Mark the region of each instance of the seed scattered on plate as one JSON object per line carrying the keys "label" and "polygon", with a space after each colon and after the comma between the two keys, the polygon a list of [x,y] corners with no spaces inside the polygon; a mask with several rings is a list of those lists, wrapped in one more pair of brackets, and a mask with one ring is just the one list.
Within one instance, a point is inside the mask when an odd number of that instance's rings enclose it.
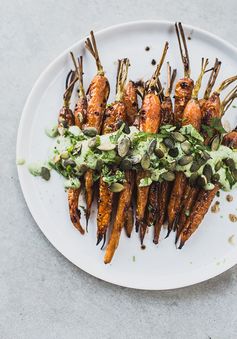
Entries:
{"label": "seed scattered on plate", "polygon": [[214,213],[218,213],[220,210],[220,206],[219,208],[220,203],[221,202],[217,201],[212,205],[211,210],[211,212]]}
{"label": "seed scattered on plate", "polygon": [[233,245],[234,246],[236,242],[235,241],[235,235],[233,235],[235,234],[231,235],[228,239],[229,244]]}
{"label": "seed scattered on plate", "polygon": [[232,202],[233,200],[233,196],[229,194],[226,196],[226,200],[229,202]]}
{"label": "seed scattered on plate", "polygon": [[145,51],[149,51],[150,49],[149,45],[148,47],[147,45],[145,48]]}
{"label": "seed scattered on plate", "polygon": [[234,214],[229,214],[229,218],[231,222],[237,222],[237,216]]}
{"label": "seed scattered on plate", "polygon": [[151,63],[153,66],[156,65],[156,60],[154,59],[152,59]]}

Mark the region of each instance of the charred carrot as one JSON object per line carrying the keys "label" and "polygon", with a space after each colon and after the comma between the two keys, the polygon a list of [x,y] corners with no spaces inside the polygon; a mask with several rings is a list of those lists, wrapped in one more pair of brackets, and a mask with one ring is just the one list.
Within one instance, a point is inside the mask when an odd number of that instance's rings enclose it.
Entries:
{"label": "charred carrot", "polygon": [[[229,97],[234,98],[232,97],[233,89],[226,98],[224,102],[221,105],[220,98],[220,94],[222,90],[223,90],[233,82],[237,80],[236,76],[227,79],[223,81],[219,87],[213,92],[209,99],[206,99],[203,105],[202,110],[202,124],[205,124],[205,126],[211,126],[211,122],[213,118],[220,118],[223,114],[224,107],[226,107],[226,103],[229,103]],[[184,201],[182,211],[177,224],[176,243],[178,239],[191,210],[197,197],[200,190],[197,186],[193,187],[189,184],[187,187],[186,197],[182,200]],[[210,142],[210,138],[204,129],[202,129],[202,133],[204,137],[204,142],[207,146]]]}
{"label": "charred carrot", "polygon": [[127,200],[128,202],[131,198],[132,193],[131,186],[131,180],[132,180],[130,171],[126,171],[126,181],[124,184],[124,190],[121,192],[120,197],[120,202],[118,206],[114,223],[110,238],[107,246],[104,258],[104,262],[105,264],[110,263],[112,259],[117,247],[118,247],[121,231],[124,224],[124,215],[126,210],[129,206],[127,204]]}
{"label": "charred carrot", "polygon": [[187,104],[191,97],[194,84],[193,80],[190,77],[190,72],[191,74],[190,67],[189,58],[187,45],[183,28],[181,22],[175,23],[175,27],[179,45],[180,52],[184,68],[184,77],[177,82],[175,88],[175,97],[174,112],[174,116],[175,123],[178,127],[182,124],[183,112]]}
{"label": "charred carrot", "polygon": [[[87,112],[87,102],[84,90],[83,83],[83,60],[81,56],[78,62],[78,66],[72,51],[71,56],[75,67],[79,82],[78,99],[74,111],[74,115],[75,125],[82,128]],[[68,195],[69,211],[71,220],[74,226],[84,235],[84,230],[80,223],[81,213],[78,208],[78,204],[79,198],[81,191],[81,187],[77,189],[71,189],[73,188],[68,189]]]}
{"label": "charred carrot", "polygon": [[[196,82],[192,92],[191,98],[188,102],[184,110],[183,115],[182,125],[186,125],[191,124],[195,129],[200,130],[201,124],[201,110],[198,99],[198,93],[200,89],[203,76],[208,63],[208,59],[207,61],[202,60],[202,65],[201,72],[197,81]],[[168,236],[177,220],[177,217],[182,207],[182,198],[186,188],[187,184],[187,180],[185,174],[182,172],[178,172],[176,175],[175,182],[172,190],[170,199],[168,207],[168,232],[167,236]]]}
{"label": "charred carrot", "polygon": [[[216,194],[220,187],[220,183],[216,183],[214,189],[210,191],[205,191],[203,188],[198,195],[189,217],[186,221],[182,230],[180,234],[180,243],[178,248],[181,249],[185,243],[197,229],[202,221],[210,206]],[[233,148],[237,148],[237,129],[235,128],[232,132],[228,133],[224,136],[222,144]],[[222,114],[227,110],[230,105],[237,96],[237,85],[227,96],[223,101],[221,106],[221,110]]]}
{"label": "charred carrot", "polygon": [[[167,215],[167,207],[169,199],[170,193],[173,183],[168,181],[164,181],[157,184],[159,186],[158,193],[158,199],[157,204],[158,208],[157,213],[157,218],[155,219],[154,230],[154,237],[153,241],[156,245],[158,243],[161,227],[164,223]],[[173,85],[176,75],[176,69],[171,73],[171,68],[168,63],[168,75],[167,88],[165,93],[161,105],[161,126],[166,124],[173,125],[174,123],[174,118],[173,107],[171,98],[171,94]]]}
{"label": "charred carrot", "polygon": [[[183,28],[180,22],[175,24],[176,33],[178,40],[179,47],[184,70],[184,77],[177,82],[175,88],[174,116],[174,124],[177,126],[181,126],[183,119],[183,113],[185,108],[191,97],[194,85],[193,81],[190,77],[191,70],[190,69],[190,65],[187,45],[185,36]],[[170,198],[167,209],[168,225],[168,230],[167,237],[171,231],[176,217],[175,208],[177,197],[182,196],[185,186],[186,182],[186,178],[180,173],[176,173],[176,176],[171,193]]]}
{"label": "charred carrot", "polygon": [[[87,110],[87,116],[84,128],[91,127],[95,127],[99,135],[102,127],[103,118],[106,105],[110,90],[109,83],[105,76],[104,72],[99,56],[93,30],[90,33],[91,38],[87,38],[85,45],[94,58],[96,62],[97,70],[97,74],[92,80],[88,89],[87,94],[88,105]],[[86,212],[86,217],[87,225],[90,216],[90,212],[93,199],[93,170],[88,170],[85,175],[85,182],[86,204],[87,207]]]}
{"label": "charred carrot", "polygon": [[127,122],[130,126],[134,124],[136,118],[138,113],[138,107],[137,94],[137,90],[135,85],[133,81],[130,80],[126,86],[125,89],[124,102],[126,109],[126,120]]}
{"label": "charred carrot", "polygon": [[[194,187],[189,183],[187,183],[182,201],[182,208],[179,210],[181,211],[176,224],[176,230],[177,228],[176,237],[176,242],[177,242],[179,235],[192,207],[200,189],[198,187]],[[209,78],[203,98],[199,100],[199,104],[201,111],[201,120],[203,123],[203,118],[205,114],[205,107],[208,100],[209,100],[210,94],[217,78],[221,66],[221,62],[217,59],[216,59],[211,73]]]}
{"label": "charred carrot", "polygon": [[[145,91],[141,109],[139,113],[139,127],[140,131],[156,133],[160,124],[160,111],[161,105],[158,93],[157,92],[157,83],[161,68],[165,58],[168,48],[168,44],[166,41],[161,59],[154,74],[151,79],[148,86]],[[137,186],[137,194],[136,217],[136,231],[138,231],[140,226],[143,222],[147,201],[148,199],[149,187],[139,187],[140,180],[148,175],[147,171],[138,171],[136,180]]]}
{"label": "charred carrot", "polygon": [[[124,101],[126,112],[126,121],[129,126],[133,126],[132,125],[136,126],[137,125],[138,117],[138,107],[137,88],[136,84],[132,81],[130,80],[125,87]],[[126,210],[125,215],[124,228],[127,236],[130,237],[133,229],[134,221],[134,212],[133,208],[132,197],[131,198],[130,205],[128,209]],[[135,178],[134,173],[135,172],[131,172],[131,189],[133,192]]]}
{"label": "charred carrot", "polygon": [[[119,60],[117,81],[116,92],[116,101],[110,105],[106,110],[102,130],[102,134],[105,134],[116,131],[119,122],[125,121],[126,117],[126,108],[123,100],[128,70],[129,62],[128,58],[127,59]],[[105,244],[106,237],[106,233],[110,223],[112,212],[112,207],[113,193],[110,189],[107,183],[104,182],[101,176],[99,186],[98,206],[97,223],[97,244],[99,244],[104,237],[104,242]]]}
{"label": "charred carrot", "polygon": [[[131,204],[128,208],[125,215],[125,222],[124,227],[127,237],[131,238],[132,229],[133,231],[134,221],[134,214],[133,205],[131,202]],[[131,186],[131,191],[133,188],[134,184],[133,182]],[[132,180],[134,181],[134,179],[132,176]]]}

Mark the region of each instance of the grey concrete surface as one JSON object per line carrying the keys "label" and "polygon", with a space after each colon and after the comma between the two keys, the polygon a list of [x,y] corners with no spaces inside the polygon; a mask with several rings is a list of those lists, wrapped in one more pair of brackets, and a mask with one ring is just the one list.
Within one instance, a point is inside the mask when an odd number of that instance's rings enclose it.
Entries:
{"label": "grey concrete surface", "polygon": [[27,208],[18,182],[15,163],[15,147],[17,127],[25,100],[33,84],[46,65],[68,46],[87,34],[91,28],[97,30],[113,24],[140,19],[165,19],[174,21],[179,20],[208,30],[237,45],[237,5],[235,0],[215,1],[183,1],[119,0],[115,1],[97,0],[43,0],[39,1],[27,0],[0,0],[0,72],[1,76],[0,91],[1,158],[0,173],[1,179],[0,204],[0,339],[28,339],[121,338],[209,339],[235,339],[237,335],[237,267],[210,281],[188,288],[163,292],[151,292],[132,290],[111,285],[88,275],[70,263],[52,247],[42,234],[33,220]]}

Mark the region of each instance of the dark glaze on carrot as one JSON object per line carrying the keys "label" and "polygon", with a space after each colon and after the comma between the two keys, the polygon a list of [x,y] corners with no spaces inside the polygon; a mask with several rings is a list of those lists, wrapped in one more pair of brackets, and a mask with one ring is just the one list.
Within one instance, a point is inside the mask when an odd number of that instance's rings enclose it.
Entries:
{"label": "dark glaze on carrot", "polygon": [[[92,31],[90,32],[91,38],[86,39],[85,45],[94,58],[96,62],[97,69],[97,73],[92,80],[87,92],[87,102],[88,100],[87,115],[85,125],[85,127],[95,127],[100,135],[102,126],[103,118],[109,94],[110,90],[109,82],[105,76],[103,68],[101,64],[94,35]],[[86,212],[86,216],[87,224],[89,219],[91,207],[93,199],[93,170],[88,170],[85,175],[85,182],[86,204],[87,208]]]}
{"label": "dark glaze on carrot", "polygon": [[184,31],[181,22],[175,24],[176,34],[178,39],[179,47],[182,60],[184,67],[184,78],[180,79],[176,84],[175,89],[175,95],[174,114],[175,123],[178,127],[182,124],[183,114],[184,108],[185,110],[186,105],[191,98],[192,92],[194,86],[194,82],[190,77],[190,68],[188,50],[185,37]]}
{"label": "dark glaze on carrot", "polygon": [[[74,111],[74,115],[75,125],[82,129],[86,116],[87,112],[87,102],[84,90],[83,83],[83,62],[82,55],[78,61],[78,66],[72,51],[71,56],[75,67],[79,82],[78,99]],[[81,187],[77,189],[68,188],[68,200],[70,217],[73,224],[83,235],[85,231],[81,225],[80,217],[81,219],[81,213],[78,208],[78,204],[79,198],[81,191]]]}
{"label": "dark glaze on carrot", "polygon": [[[168,49],[168,43],[166,42],[161,59],[153,76],[149,83],[149,85],[145,92],[143,100],[141,109],[139,113],[139,127],[140,131],[156,133],[159,127],[160,123],[160,111],[161,105],[159,97],[156,88],[159,75],[164,59]],[[147,201],[148,199],[149,187],[139,187],[140,180],[150,174],[146,171],[142,170],[143,171],[138,171],[136,179],[137,187],[136,217],[136,231],[138,231],[140,226],[143,222]]]}
{"label": "dark glaze on carrot", "polygon": [[[183,115],[182,126],[190,124],[198,130],[200,130],[201,124],[201,111],[198,99],[197,100],[198,93],[200,89],[203,76],[208,63],[208,59],[204,62],[202,59],[202,67],[201,72],[197,81],[193,89],[191,98],[188,102],[184,110]],[[170,199],[168,207],[168,232],[167,237],[172,229],[182,207],[182,203],[183,195],[187,186],[187,180],[185,174],[182,172],[178,172],[176,175],[175,182],[172,190]]]}
{"label": "dark glaze on carrot", "polygon": [[[183,247],[185,243],[190,237],[197,229],[202,221],[210,206],[215,196],[217,191],[220,189],[220,185],[217,183],[212,191],[206,191],[203,189],[201,189],[193,205],[190,215],[187,219],[180,233],[180,239],[179,250]],[[226,134],[223,139],[222,144],[233,148],[237,148],[237,127],[233,131]],[[223,101],[221,106],[220,115],[222,115],[228,108],[233,101],[237,96],[237,85],[226,97]]]}
{"label": "dark glaze on carrot", "polygon": [[129,125],[132,126],[134,123],[138,113],[138,108],[137,91],[135,83],[133,81],[129,81],[126,86],[125,89],[124,102],[126,109],[126,120]]}
{"label": "dark glaze on carrot", "polygon": [[[156,245],[158,242],[161,228],[165,221],[167,216],[167,208],[169,200],[170,194],[173,184],[172,182],[163,181],[163,182],[155,184],[158,186],[157,208],[158,206],[157,212],[157,216],[154,222],[154,236],[153,241]],[[174,125],[174,118],[173,107],[171,98],[171,94],[173,85],[176,75],[176,69],[171,73],[171,68],[168,62],[168,73],[167,88],[162,100],[161,105],[161,125],[167,125],[165,124]]]}
{"label": "dark glaze on carrot", "polygon": [[[223,105],[222,105],[220,101],[220,92],[228,86],[237,79],[235,75],[234,77],[229,78],[222,82],[220,86],[216,89],[208,99],[206,98],[201,110],[202,114],[202,124],[209,126],[211,126],[211,118],[221,118],[223,111],[222,106],[226,105],[224,101]],[[178,239],[186,221],[188,219],[189,213],[192,209],[200,190],[198,187],[192,187],[188,183],[183,201],[182,213],[181,211],[177,224],[176,243]],[[204,137],[204,145],[208,145],[210,141],[210,137],[207,134],[205,130],[201,130],[201,132]],[[232,96],[232,90],[229,95]],[[228,95],[226,99],[228,101]]]}
{"label": "dark glaze on carrot", "polygon": [[[133,229],[134,223],[134,215],[133,204],[131,204],[125,213],[125,222],[124,227],[127,237],[131,238],[131,234]],[[133,191],[134,181],[134,177],[132,177],[133,182],[132,180],[131,190]]]}
{"label": "dark glaze on carrot", "polygon": [[106,264],[110,263],[112,259],[117,247],[118,247],[120,236],[124,223],[124,218],[125,212],[129,206],[130,203],[128,203],[131,199],[132,194],[131,183],[132,178],[131,177],[131,171],[127,171],[126,174],[126,181],[124,184],[124,189],[120,194],[119,202],[113,227],[108,244],[106,248],[104,259],[104,263]]}
{"label": "dark glaze on carrot", "polygon": [[[103,123],[102,134],[107,134],[113,132],[117,130],[120,122],[124,122],[126,119],[126,107],[123,101],[126,80],[128,71],[129,61],[128,59],[122,59],[124,60],[119,60],[117,80],[116,93],[116,101],[109,106],[106,110]],[[112,209],[113,193],[109,188],[108,184],[104,182],[101,176],[99,184],[98,209],[97,220],[97,245],[104,237],[104,242],[105,244],[107,230],[110,224],[112,213]]]}

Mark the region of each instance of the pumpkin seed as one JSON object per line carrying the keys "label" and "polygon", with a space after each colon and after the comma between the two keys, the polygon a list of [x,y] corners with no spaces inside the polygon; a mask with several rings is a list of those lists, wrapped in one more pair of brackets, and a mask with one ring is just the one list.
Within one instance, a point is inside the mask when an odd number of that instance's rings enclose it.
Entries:
{"label": "pumpkin seed", "polygon": [[87,127],[83,130],[83,134],[89,137],[93,137],[97,135],[98,133],[97,129],[93,127]]}
{"label": "pumpkin seed", "polygon": [[60,159],[60,155],[56,155],[53,157],[53,161],[55,164],[60,161],[61,157]]}
{"label": "pumpkin seed", "polygon": [[180,144],[180,146],[181,148],[184,153],[188,155],[190,154],[191,146],[191,145],[187,140],[183,142]]}
{"label": "pumpkin seed", "polygon": [[209,191],[214,189],[215,187],[216,186],[212,183],[207,183],[209,184],[205,185],[204,189]]}
{"label": "pumpkin seed", "polygon": [[147,151],[148,154],[151,155],[152,155],[155,149],[157,144],[157,140],[155,139],[153,139],[148,146]]}
{"label": "pumpkin seed", "polygon": [[65,167],[67,167],[69,164],[71,167],[75,167],[76,165],[75,161],[69,158],[69,159],[64,160],[63,165]]}
{"label": "pumpkin seed", "polygon": [[69,157],[69,153],[66,151],[62,153],[61,152],[60,157],[63,159],[67,159]]}
{"label": "pumpkin seed", "polygon": [[212,158],[210,157],[212,156],[208,155],[210,154],[205,151],[203,151],[202,154],[202,158],[207,161]]}
{"label": "pumpkin seed", "polygon": [[43,179],[47,181],[50,179],[50,170],[46,167],[43,166],[41,169],[41,173],[40,174]]}
{"label": "pumpkin seed", "polygon": [[223,164],[224,163],[220,160],[216,163],[215,167],[215,171],[219,171]]}
{"label": "pumpkin seed", "polygon": [[147,170],[149,168],[150,164],[150,156],[146,153],[145,153],[142,158],[141,161],[141,165],[144,170]]}
{"label": "pumpkin seed", "polygon": [[217,173],[216,173],[212,176],[212,180],[210,180],[214,183],[217,183],[219,180],[220,179],[220,175]]}
{"label": "pumpkin seed", "polygon": [[155,155],[160,159],[164,157],[164,152],[160,149],[158,148],[154,150]]}
{"label": "pumpkin seed", "polygon": [[219,135],[216,135],[213,139],[211,145],[211,150],[213,151],[217,151],[219,147],[220,143],[220,139]]}
{"label": "pumpkin seed", "polygon": [[81,152],[82,148],[82,144],[80,142],[76,144],[74,148],[73,155],[79,155]]}
{"label": "pumpkin seed", "polygon": [[173,139],[168,137],[164,139],[163,142],[165,146],[171,149],[175,147],[175,143]]}
{"label": "pumpkin seed", "polygon": [[120,192],[124,189],[124,186],[122,184],[118,183],[112,183],[110,187],[110,190],[115,193]]}
{"label": "pumpkin seed", "polygon": [[181,133],[176,131],[177,132],[173,132],[172,135],[173,137],[176,141],[181,143],[185,141],[186,139]]}
{"label": "pumpkin seed", "polygon": [[196,181],[197,185],[200,187],[204,187],[207,183],[207,177],[206,179],[205,175],[202,175],[198,176],[198,177]]}
{"label": "pumpkin seed", "polygon": [[196,185],[196,181],[198,177],[198,174],[196,173],[194,173],[190,176],[189,181],[191,186],[195,186]]}
{"label": "pumpkin seed", "polygon": [[88,142],[88,147],[92,149],[93,149],[99,146],[100,144],[100,138],[97,134],[97,136],[91,138]]}
{"label": "pumpkin seed", "polygon": [[142,158],[143,157],[139,154],[131,156],[129,160],[133,163],[131,164],[135,164],[133,165],[140,163]]}
{"label": "pumpkin seed", "polygon": [[177,162],[175,160],[170,163],[169,164],[167,167],[168,170],[170,171],[174,171],[176,167]]}
{"label": "pumpkin seed", "polygon": [[120,168],[123,170],[128,170],[132,169],[132,162],[128,159],[123,159],[120,164]]}
{"label": "pumpkin seed", "polygon": [[208,183],[209,181],[210,183],[213,173],[212,168],[210,164],[206,164],[203,169],[203,174],[206,178]]}
{"label": "pumpkin seed", "polygon": [[124,157],[126,156],[129,150],[130,144],[130,139],[126,137],[125,137],[121,139],[118,144],[118,152],[119,156],[123,158]]}
{"label": "pumpkin seed", "polygon": [[235,168],[235,163],[233,159],[231,158],[227,158],[225,159],[224,160],[225,164],[232,170],[236,169]]}
{"label": "pumpkin seed", "polygon": [[206,161],[205,160],[203,164],[203,161],[200,159],[196,159],[195,161],[194,159],[192,166],[191,164],[190,170],[191,172],[195,172],[199,170],[200,168]]}
{"label": "pumpkin seed", "polygon": [[98,147],[97,145],[97,149],[101,150],[102,151],[110,151],[116,148],[116,144],[111,143],[108,141],[103,143],[101,143]]}
{"label": "pumpkin seed", "polygon": [[169,171],[167,172],[166,172],[162,174],[161,175],[162,178],[166,181],[173,181],[175,178],[175,174],[173,172]]}
{"label": "pumpkin seed", "polygon": [[193,160],[193,156],[186,155],[182,157],[178,160],[178,164],[182,166],[184,166],[192,162]]}
{"label": "pumpkin seed", "polygon": [[170,149],[168,152],[168,153],[170,156],[175,158],[176,157],[179,155],[179,151],[178,148],[175,147],[175,148]]}

